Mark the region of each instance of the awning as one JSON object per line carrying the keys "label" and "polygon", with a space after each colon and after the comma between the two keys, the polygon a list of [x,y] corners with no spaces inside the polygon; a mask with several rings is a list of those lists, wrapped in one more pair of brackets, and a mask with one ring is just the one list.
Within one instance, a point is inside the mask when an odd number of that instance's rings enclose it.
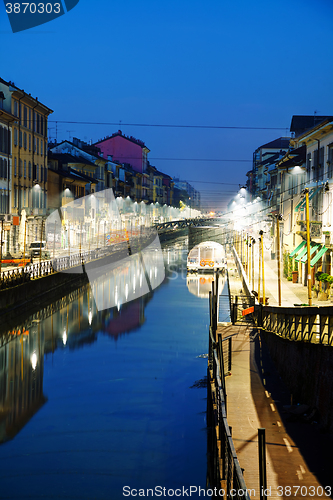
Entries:
{"label": "awning", "polygon": [[324,246],[323,246],[314,257],[310,262],[310,265],[311,267],[315,265],[318,261],[324,254],[324,253],[329,249]]}
{"label": "awning", "polygon": [[304,242],[303,240],[289,255],[289,257],[292,257],[300,251],[306,244],[305,240]]}
{"label": "awning", "polygon": [[[320,246],[319,244],[315,244],[310,247],[310,257]],[[306,263],[307,261],[307,248],[303,254],[302,253],[302,258],[300,260],[302,263]],[[295,260],[299,260],[298,258]]]}
{"label": "awning", "polygon": [[305,245],[301,251],[295,258],[296,261],[299,261],[307,252],[307,246]]}
{"label": "awning", "polygon": [[[295,212],[299,211],[304,209],[306,202],[306,198],[304,195],[304,198],[297,204],[295,208]],[[312,199],[323,186],[321,185],[320,187],[314,188],[313,188],[309,194],[309,201]]]}

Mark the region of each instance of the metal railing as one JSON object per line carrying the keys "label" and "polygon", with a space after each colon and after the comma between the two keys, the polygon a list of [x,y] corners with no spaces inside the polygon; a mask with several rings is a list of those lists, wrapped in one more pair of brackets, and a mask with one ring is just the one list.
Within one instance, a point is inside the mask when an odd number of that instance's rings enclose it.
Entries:
{"label": "metal railing", "polygon": [[254,311],[253,316],[245,317],[245,321],[249,321],[254,320],[256,327],[262,330],[267,331],[289,340],[333,346],[333,306],[291,306],[287,307],[275,306],[266,306],[256,303],[256,299],[250,293],[245,273],[235,248],[233,249],[236,265],[243,284],[245,294],[241,296],[236,296],[232,302],[232,316],[234,324],[241,319],[241,310],[254,305]]}
{"label": "metal railing", "polygon": [[316,306],[298,307],[297,306],[288,308],[280,307],[256,305],[254,315],[257,327],[265,331],[268,331],[288,340],[300,341],[309,343],[333,346],[333,306],[324,306],[320,307]]}
{"label": "metal railing", "polygon": [[224,492],[224,497],[226,498],[231,496],[237,500],[243,499],[250,500],[241,468],[238,460],[227,419],[226,391],[225,380],[224,360],[222,336],[217,334],[218,314],[218,280],[214,280],[212,286],[212,292],[210,292],[210,317],[209,340],[208,367],[208,388],[207,409],[208,431],[208,482],[210,486]]}
{"label": "metal railing", "polygon": [[[105,257],[109,255],[114,254],[123,249],[128,242],[125,241],[113,244],[109,246],[83,251],[80,253],[74,253],[69,255],[61,256],[56,258],[28,264],[23,267],[10,269],[5,271],[1,271],[0,280],[0,289],[7,289],[35,279],[66,270]],[[136,252],[150,243],[155,234],[143,237],[139,236],[131,238],[131,251]]]}

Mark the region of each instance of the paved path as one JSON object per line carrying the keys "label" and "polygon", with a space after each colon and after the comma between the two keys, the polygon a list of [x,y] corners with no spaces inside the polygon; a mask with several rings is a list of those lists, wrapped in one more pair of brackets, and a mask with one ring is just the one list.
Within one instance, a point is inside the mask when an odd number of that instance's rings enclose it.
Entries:
{"label": "paved path", "polygon": [[[301,283],[295,283],[295,284],[283,277],[283,270],[281,264],[281,306],[293,306],[296,304],[308,304],[308,288]],[[277,261],[270,258],[270,254],[266,249],[265,254],[264,270],[265,282],[265,293],[269,300],[269,305],[278,305],[278,276]],[[312,305],[320,305],[318,306],[332,305],[333,299],[333,295],[332,298],[327,301],[320,301],[316,298],[312,298]],[[254,289],[258,290],[258,269],[255,269],[254,276]],[[229,260],[231,268],[235,269],[233,259]],[[251,289],[252,289],[253,279],[250,279]],[[257,256],[255,256],[256,261],[257,263]]]}
{"label": "paved path", "polygon": [[[259,498],[258,435],[258,428],[262,427],[266,428],[267,472],[268,498],[328,498],[321,486],[331,486],[332,482],[330,471],[323,475],[325,484],[321,484],[303,456],[300,450],[286,428],[286,416],[283,412],[283,405],[290,403],[290,395],[282,383],[272,364],[269,355],[258,334],[250,327],[239,327],[239,335],[233,336],[232,365],[231,375],[226,378],[227,398],[227,415],[240,465],[244,470],[244,476],[247,488],[252,490],[251,498]],[[294,285],[284,279],[282,286],[283,305],[291,305],[308,302],[303,298],[307,296],[306,286]],[[270,299],[270,304],[277,304],[277,278],[274,267],[271,263],[265,263],[267,295]],[[241,283],[236,272],[233,257],[229,254],[228,263],[231,294],[236,295],[240,293]],[[303,429],[306,434],[303,440],[316,430],[309,424],[304,424]],[[317,434],[308,441],[323,446],[325,436],[320,439]],[[324,458],[322,468],[326,465],[329,470],[331,460],[328,453]],[[279,395],[279,401],[273,397],[272,393]]]}

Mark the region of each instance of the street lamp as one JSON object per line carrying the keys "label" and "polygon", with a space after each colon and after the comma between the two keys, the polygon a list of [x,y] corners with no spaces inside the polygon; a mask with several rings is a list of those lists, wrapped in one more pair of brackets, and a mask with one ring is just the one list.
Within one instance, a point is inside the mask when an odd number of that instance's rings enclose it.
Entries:
{"label": "street lamp", "polygon": [[309,306],[313,305],[312,304],[311,285],[311,276],[310,255],[310,230],[309,209],[309,190],[307,187],[304,191],[306,199],[306,221],[307,243],[307,274],[308,294],[308,298]]}
{"label": "street lamp", "polygon": [[276,215],[277,223],[277,251],[278,271],[278,305],[281,306],[281,278],[280,259],[280,226],[279,224],[281,220],[283,220],[282,214],[278,214]]}
{"label": "street lamp", "polygon": [[[263,294],[263,305],[265,305],[265,290],[264,271],[264,260],[263,241],[263,232],[261,229],[259,232],[260,236],[261,246],[261,258],[262,272],[262,276]],[[260,274],[260,268],[259,270],[259,276]]]}

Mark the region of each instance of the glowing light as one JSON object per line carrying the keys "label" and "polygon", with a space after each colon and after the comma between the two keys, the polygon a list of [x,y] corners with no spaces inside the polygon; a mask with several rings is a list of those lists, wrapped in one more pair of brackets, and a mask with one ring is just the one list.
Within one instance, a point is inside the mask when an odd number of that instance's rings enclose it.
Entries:
{"label": "glowing light", "polygon": [[90,310],[88,314],[88,320],[90,326],[92,322],[92,313]]}
{"label": "glowing light", "polygon": [[31,357],[31,361],[32,369],[35,370],[37,365],[37,356],[35,352],[34,352]]}
{"label": "glowing light", "polygon": [[63,337],[62,336],[63,344],[66,345],[67,341],[67,337],[68,339],[67,335],[66,330],[64,330]]}

